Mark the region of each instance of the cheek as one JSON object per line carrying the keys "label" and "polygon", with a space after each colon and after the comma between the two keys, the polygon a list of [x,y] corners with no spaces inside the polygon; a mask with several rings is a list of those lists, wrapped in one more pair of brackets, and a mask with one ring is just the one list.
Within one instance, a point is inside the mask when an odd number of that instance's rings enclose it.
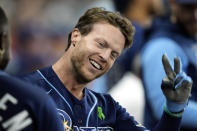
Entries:
{"label": "cheek", "polygon": [[96,49],[94,46],[94,44],[89,42],[86,40],[81,40],[80,43],[77,44],[79,44],[76,49],[76,51],[78,51],[80,56],[80,54],[83,54],[90,54],[90,53],[95,51]]}
{"label": "cheek", "polygon": [[73,56],[74,60],[78,63],[80,64],[81,62],[81,65],[84,61],[86,55],[84,51],[79,50],[75,52]]}
{"label": "cheek", "polygon": [[114,63],[114,61],[112,59],[110,62],[109,60],[107,67],[106,68],[106,72],[108,72],[112,67]]}

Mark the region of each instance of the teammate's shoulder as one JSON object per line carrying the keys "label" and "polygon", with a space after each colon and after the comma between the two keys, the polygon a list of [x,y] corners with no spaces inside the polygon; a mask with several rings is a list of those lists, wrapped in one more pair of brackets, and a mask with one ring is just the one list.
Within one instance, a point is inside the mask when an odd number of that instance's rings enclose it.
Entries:
{"label": "teammate's shoulder", "polygon": [[[14,119],[12,124],[15,126],[16,125],[24,124],[23,118],[24,116],[24,120],[27,120],[27,114],[28,116],[27,112],[31,114],[28,118],[34,120],[32,121],[36,120],[35,123],[38,122],[40,123],[33,125],[37,129],[43,129],[44,126],[46,128],[44,129],[52,130],[56,129],[57,130],[62,129],[61,125],[58,119],[57,114],[55,103],[53,101],[44,91],[34,85],[31,84],[21,80],[15,77],[5,74],[4,75],[0,74],[1,75],[0,80],[0,86],[1,88],[0,95],[2,99],[0,100],[12,101],[9,103],[9,107],[7,111],[8,113],[9,111],[8,115],[15,115],[15,117],[11,117]],[[25,117],[24,113],[23,116],[21,114],[17,115],[19,111],[19,113],[23,113],[24,112],[22,111],[27,111]],[[7,118],[10,118],[4,112],[3,117]],[[16,118],[20,116],[19,122],[15,122]],[[50,124],[48,125],[44,124],[44,122],[50,122]],[[11,102],[15,104],[10,104]],[[0,131],[1,129],[1,124],[0,126]],[[46,119],[45,120],[45,121],[42,120]],[[7,102],[3,103],[4,104]]]}
{"label": "teammate's shoulder", "polygon": [[[40,89],[36,86],[26,82],[13,76],[6,74],[8,75],[1,76],[0,79],[1,91],[12,93],[12,94],[20,99],[39,99],[37,100],[41,102],[43,101],[47,99],[48,99],[47,95],[45,95],[44,91]],[[40,96],[42,99],[41,101],[39,98]]]}

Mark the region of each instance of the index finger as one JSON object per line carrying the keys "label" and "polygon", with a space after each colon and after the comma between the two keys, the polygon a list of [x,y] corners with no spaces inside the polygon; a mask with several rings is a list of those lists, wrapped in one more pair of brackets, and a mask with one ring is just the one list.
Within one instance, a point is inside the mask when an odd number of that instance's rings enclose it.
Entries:
{"label": "index finger", "polygon": [[170,64],[170,63],[166,54],[165,53],[162,57],[162,61],[165,72],[167,76],[170,80],[173,80],[175,77],[176,76]]}

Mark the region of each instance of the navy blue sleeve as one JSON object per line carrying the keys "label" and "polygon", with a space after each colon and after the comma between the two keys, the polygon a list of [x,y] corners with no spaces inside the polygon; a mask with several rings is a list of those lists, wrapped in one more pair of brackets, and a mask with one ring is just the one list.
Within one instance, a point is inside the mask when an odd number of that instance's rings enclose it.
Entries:
{"label": "navy blue sleeve", "polygon": [[22,130],[27,131],[25,130],[32,131],[34,130],[39,131],[63,131],[63,126],[58,117],[55,105],[51,98],[45,94],[42,90],[38,88],[12,77],[8,75],[2,75],[1,73],[0,78],[0,129],[1,131],[10,130]]}
{"label": "navy blue sleeve", "polygon": [[[133,131],[131,130],[140,131],[147,131],[148,129],[141,124],[136,121],[135,121],[134,117],[130,116],[123,107],[121,107],[118,103],[114,101],[116,105],[116,118],[115,131]],[[155,131],[178,131],[180,130],[181,122],[182,117],[173,117],[169,115],[164,112],[160,120],[155,126],[156,127],[152,130]]]}
{"label": "navy blue sleeve", "polygon": [[120,103],[116,103],[116,111],[117,109],[116,116],[116,120],[115,129],[114,127],[115,131],[129,131],[133,130],[138,131],[143,131],[147,129],[141,124],[136,121],[135,121],[134,117],[130,116],[123,107],[118,104]]}

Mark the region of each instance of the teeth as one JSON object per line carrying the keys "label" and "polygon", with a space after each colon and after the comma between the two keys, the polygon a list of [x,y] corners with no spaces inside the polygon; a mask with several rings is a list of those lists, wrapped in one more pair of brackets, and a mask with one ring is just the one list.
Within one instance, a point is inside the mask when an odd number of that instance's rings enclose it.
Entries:
{"label": "teeth", "polygon": [[99,64],[92,60],[90,60],[91,64],[96,68],[100,70],[101,68],[101,66]]}

